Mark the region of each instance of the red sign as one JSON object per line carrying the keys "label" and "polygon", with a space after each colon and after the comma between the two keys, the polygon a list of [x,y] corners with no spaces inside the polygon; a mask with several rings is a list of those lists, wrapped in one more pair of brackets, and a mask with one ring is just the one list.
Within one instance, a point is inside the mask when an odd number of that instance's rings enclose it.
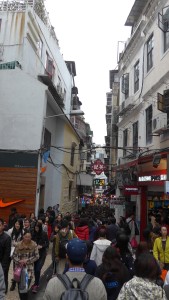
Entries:
{"label": "red sign", "polygon": [[106,168],[102,161],[99,159],[98,159],[93,163],[92,163],[91,167],[93,171],[94,172],[98,175],[100,175],[103,171],[104,173],[104,171]]}
{"label": "red sign", "polygon": [[127,195],[138,195],[139,191],[139,188],[136,186],[126,186],[125,184],[124,189],[124,194]]}

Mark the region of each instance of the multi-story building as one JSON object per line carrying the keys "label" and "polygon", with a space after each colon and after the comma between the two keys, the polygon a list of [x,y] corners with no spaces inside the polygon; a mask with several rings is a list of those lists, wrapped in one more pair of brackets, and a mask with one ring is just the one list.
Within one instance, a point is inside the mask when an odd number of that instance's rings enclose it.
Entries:
{"label": "multi-story building", "polygon": [[[0,1],[0,129],[0,173],[2,179],[0,185],[0,196],[1,200],[0,204],[1,216],[8,216],[11,205],[15,205],[20,213],[29,213],[35,210],[37,215],[39,207],[47,207],[60,203],[61,210],[76,210],[76,189],[77,173],[80,167],[79,149],[82,145],[82,139],[70,119],[71,114],[79,114],[79,106],[75,107],[73,100],[76,93],[74,82],[76,71],[74,62],[65,62],[60,52],[58,40],[46,12],[43,1],[29,0],[11,1]],[[80,116],[76,117],[80,120]]]}
{"label": "multi-story building", "polygon": [[137,221],[141,220],[141,231],[146,227],[148,217],[148,213],[152,210],[156,213],[160,210],[165,216],[168,212],[168,197],[165,192],[165,181],[167,177],[167,165],[169,134],[169,128],[168,116],[169,108],[168,104],[169,86],[169,73],[168,69],[169,59],[169,1],[163,0],[136,0],[127,18],[125,25],[132,27],[131,36],[126,42],[124,51],[120,54],[119,67],[120,87],[119,102],[120,100],[118,128],[118,155],[116,172],[117,184],[117,195],[125,196],[126,201],[128,201],[128,213],[135,209]]}

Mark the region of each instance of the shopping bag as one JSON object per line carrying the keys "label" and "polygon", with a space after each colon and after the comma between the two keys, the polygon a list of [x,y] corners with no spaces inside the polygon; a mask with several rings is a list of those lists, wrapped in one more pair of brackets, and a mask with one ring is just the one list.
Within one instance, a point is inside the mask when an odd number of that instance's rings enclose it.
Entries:
{"label": "shopping bag", "polygon": [[133,248],[137,248],[138,244],[136,239],[137,238],[133,237],[130,242],[130,243],[132,247]]}
{"label": "shopping bag", "polygon": [[20,282],[21,277],[22,267],[20,266],[16,266],[14,270],[13,277],[14,281],[19,282]]}

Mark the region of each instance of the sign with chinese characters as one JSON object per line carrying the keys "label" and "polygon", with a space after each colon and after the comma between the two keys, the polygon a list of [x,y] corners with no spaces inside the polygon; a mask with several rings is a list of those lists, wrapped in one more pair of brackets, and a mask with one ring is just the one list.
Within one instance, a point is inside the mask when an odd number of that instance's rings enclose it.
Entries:
{"label": "sign with chinese characters", "polygon": [[94,185],[95,185],[98,186],[96,185],[103,186],[105,185],[105,179],[94,179]]}
{"label": "sign with chinese characters", "polygon": [[102,161],[99,159],[98,159],[93,163],[92,163],[91,167],[93,172],[94,172],[98,175],[100,175],[103,171],[104,173],[104,171],[106,168]]}

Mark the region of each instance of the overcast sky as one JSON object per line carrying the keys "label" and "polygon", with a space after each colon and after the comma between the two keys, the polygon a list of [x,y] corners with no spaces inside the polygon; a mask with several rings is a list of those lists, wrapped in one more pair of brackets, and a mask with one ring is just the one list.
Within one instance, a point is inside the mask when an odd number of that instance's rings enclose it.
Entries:
{"label": "overcast sky", "polygon": [[[126,41],[130,34],[132,28],[124,26],[125,22],[135,0],[45,0],[45,5],[49,15],[52,24],[55,28],[56,33],[64,60],[75,60],[77,76],[75,78],[75,83],[78,88],[79,94],[79,98],[82,103],[82,109],[85,113],[85,121],[89,123],[94,134],[93,141],[98,144],[105,144],[104,136],[106,135],[106,124],[105,120],[106,106],[106,92],[110,92],[109,85],[109,70],[117,68],[117,47],[118,41]],[[122,48],[123,43],[119,44]]]}

